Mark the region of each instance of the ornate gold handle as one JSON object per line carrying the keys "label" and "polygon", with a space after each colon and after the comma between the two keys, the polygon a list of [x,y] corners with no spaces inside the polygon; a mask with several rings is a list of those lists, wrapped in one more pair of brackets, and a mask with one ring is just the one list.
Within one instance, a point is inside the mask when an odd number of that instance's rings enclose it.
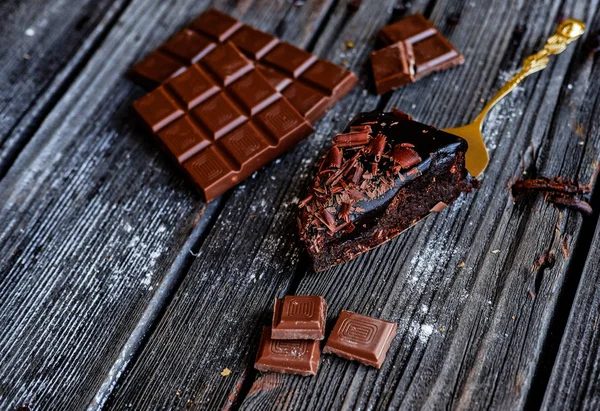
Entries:
{"label": "ornate gold handle", "polygon": [[562,52],[566,49],[567,45],[582,36],[585,30],[585,24],[579,20],[571,19],[561,22],[555,33],[548,40],[542,50],[528,57],[525,61],[521,71],[508,81],[485,106],[475,121],[481,126],[482,121],[492,107],[499,101],[508,94],[526,77],[545,68],[549,62],[549,56],[558,54]]}

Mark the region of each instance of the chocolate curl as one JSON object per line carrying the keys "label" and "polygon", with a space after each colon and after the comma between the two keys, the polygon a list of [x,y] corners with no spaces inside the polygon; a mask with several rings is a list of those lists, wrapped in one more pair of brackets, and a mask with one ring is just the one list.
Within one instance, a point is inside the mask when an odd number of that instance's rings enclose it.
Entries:
{"label": "chocolate curl", "polygon": [[329,167],[339,168],[341,166],[343,158],[343,154],[339,147],[334,145],[330,150],[329,155]]}
{"label": "chocolate curl", "polygon": [[327,227],[330,231],[334,232],[335,230],[335,218],[330,212],[325,209],[323,209],[317,216]]}
{"label": "chocolate curl", "polygon": [[351,204],[346,202],[344,202],[341,207],[339,215],[340,218],[344,219],[345,222],[349,222],[350,220],[350,216]]}
{"label": "chocolate curl", "polygon": [[562,193],[571,195],[589,192],[589,186],[580,185],[570,180],[559,177],[552,178],[540,177],[540,178],[524,180],[519,180],[512,185],[512,190],[514,197],[529,191],[541,191]]}
{"label": "chocolate curl", "polygon": [[586,216],[592,216],[593,210],[589,203],[585,201],[577,199],[570,197],[566,197],[554,194],[555,195],[548,195],[546,199],[549,203],[554,204],[558,206],[562,206],[579,212]]}
{"label": "chocolate curl", "polygon": [[313,198],[313,194],[309,194],[308,196],[299,203],[299,208],[302,208],[306,206]]}
{"label": "chocolate curl", "polygon": [[362,177],[362,175],[364,171],[362,164],[358,164],[354,169],[354,173],[351,180],[353,182],[351,183],[357,184],[359,183]]}
{"label": "chocolate curl", "polygon": [[350,126],[350,132],[366,132],[369,134],[373,133],[372,132],[372,129],[370,125],[357,125],[355,126]]}
{"label": "chocolate curl", "polygon": [[375,162],[379,162],[385,148],[386,142],[386,136],[382,134],[378,134],[371,142],[368,149],[369,153],[375,156]]}
{"label": "chocolate curl", "polygon": [[368,143],[370,139],[369,133],[362,131],[364,132],[355,132],[343,134],[339,134],[334,137],[333,142],[336,145],[340,147],[352,147],[357,146],[364,145]]}
{"label": "chocolate curl", "polygon": [[411,148],[400,145],[395,145],[392,156],[395,162],[399,164],[402,169],[407,169],[419,164],[422,160],[416,151]]}

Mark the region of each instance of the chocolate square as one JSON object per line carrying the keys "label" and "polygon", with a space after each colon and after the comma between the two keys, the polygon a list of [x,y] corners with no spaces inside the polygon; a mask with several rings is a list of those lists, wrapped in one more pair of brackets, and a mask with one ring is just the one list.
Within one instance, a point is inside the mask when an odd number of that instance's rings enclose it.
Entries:
{"label": "chocolate square", "polygon": [[206,67],[217,76],[223,85],[227,86],[254,68],[251,62],[231,43],[227,42],[217,48],[200,61]]}
{"label": "chocolate square", "polygon": [[323,297],[317,296],[287,296],[282,299],[275,298],[275,303],[272,324],[272,331],[271,338],[278,340],[291,340],[296,339],[319,340],[324,339],[327,306]]}
{"label": "chocolate square", "polygon": [[319,341],[311,340],[273,340],[271,337],[271,327],[264,327],[254,367],[259,371],[292,374],[307,376],[316,375],[318,369],[320,357]]}
{"label": "chocolate square", "polygon": [[301,74],[317,60],[317,57],[297,47],[285,42],[281,42],[266,55],[263,60],[268,63],[276,67],[294,77],[297,77]]}
{"label": "chocolate square", "polygon": [[196,65],[194,65],[178,76],[168,81],[166,84],[185,105],[189,110],[217,93],[220,89],[212,80],[209,75]]}
{"label": "chocolate square", "polygon": [[195,31],[201,32],[205,33],[218,42],[223,42],[242,26],[242,23],[230,16],[215,9],[209,9],[190,23],[189,27]]}
{"label": "chocolate square", "polygon": [[194,122],[188,115],[179,118],[162,129],[158,134],[159,138],[168,150],[177,160],[180,165],[193,155],[205,148],[210,144],[210,139]]}
{"label": "chocolate square", "polygon": [[185,65],[184,65],[175,59],[157,50],[147,56],[139,62],[136,65],[130,72],[130,76],[138,83],[148,88],[153,88],[158,86],[169,79],[179,74],[185,70]]}
{"label": "chocolate square", "polygon": [[370,56],[377,93],[378,94],[383,94],[391,90],[398,88],[415,81],[414,72],[414,66],[415,62],[411,45],[401,42],[387,47],[372,53]]}
{"label": "chocolate square", "polygon": [[386,321],[343,310],[341,313],[331,334],[328,339],[323,351],[325,353],[331,353],[349,360],[354,360],[366,365],[375,367],[379,369],[385,360],[387,352],[395,336],[398,327],[396,323]]}
{"label": "chocolate square", "polygon": [[295,81],[284,90],[283,94],[298,111],[303,116],[312,122],[314,122],[321,117],[328,110],[330,101],[322,92],[299,81]]}
{"label": "chocolate square", "polygon": [[224,93],[220,93],[201,104],[192,110],[192,114],[210,131],[214,139],[218,139],[244,122],[247,119]]}
{"label": "chocolate square", "polygon": [[168,93],[164,87],[160,87],[135,102],[135,108],[149,128],[154,132],[156,132],[185,113],[178,105],[174,98]]}
{"label": "chocolate square", "polygon": [[236,45],[241,50],[255,60],[260,59],[278,43],[277,39],[271,35],[263,32],[252,27],[244,25],[230,38],[230,41]]}
{"label": "chocolate square", "polygon": [[421,14],[413,14],[415,15],[408,16],[392,24],[386,26],[381,29],[378,36],[388,45],[403,41],[407,43],[413,44],[427,37],[434,35],[437,31],[434,25]]}
{"label": "chocolate square", "polygon": [[188,29],[184,29],[168,40],[160,49],[165,52],[184,60],[190,65],[195,63],[215,48],[216,48],[217,44],[208,38]]}

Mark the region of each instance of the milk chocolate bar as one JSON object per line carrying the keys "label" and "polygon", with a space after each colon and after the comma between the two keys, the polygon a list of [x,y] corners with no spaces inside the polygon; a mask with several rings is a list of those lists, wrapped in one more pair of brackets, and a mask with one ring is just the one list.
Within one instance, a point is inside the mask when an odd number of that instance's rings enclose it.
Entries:
{"label": "milk chocolate bar", "polygon": [[346,310],[342,311],[324,348],[322,353],[331,353],[346,359],[357,361],[363,364],[379,369],[385,360],[387,352],[396,334],[398,327],[396,323],[386,321],[358,314]]}
{"label": "milk chocolate bar", "polygon": [[283,42],[271,35],[244,24],[234,18],[214,9],[208,9],[182,30],[134,66],[130,71],[131,78],[142,86],[151,89],[182,73],[185,68],[191,66],[210,54],[221,44],[228,41],[232,43],[259,67],[260,72],[277,90],[282,93],[300,114],[313,124],[323,116],[335,103],[343,98],[358,82],[357,77],[351,72],[329,62],[321,59],[289,43]]}
{"label": "milk chocolate bar", "polygon": [[134,107],[147,126],[197,186],[206,201],[210,201],[236,185],[261,167],[273,160],[313,132],[312,126],[263,76],[256,68],[253,62],[244,56],[232,42],[221,44],[195,64],[171,79],[134,103]]}

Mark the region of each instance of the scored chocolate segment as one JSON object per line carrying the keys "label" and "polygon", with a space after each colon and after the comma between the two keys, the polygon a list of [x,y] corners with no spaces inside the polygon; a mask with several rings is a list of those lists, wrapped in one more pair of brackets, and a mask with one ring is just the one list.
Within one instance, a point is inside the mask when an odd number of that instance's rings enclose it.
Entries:
{"label": "scored chocolate segment", "polygon": [[342,311],[324,348],[322,353],[331,353],[350,360],[354,360],[366,365],[372,366],[379,369],[385,360],[388,351],[397,331],[398,324],[358,314],[346,310]]}
{"label": "scored chocolate segment", "polygon": [[431,36],[438,32],[434,25],[421,14],[414,14],[382,28],[379,33],[379,37],[388,45],[403,41],[412,44]]}
{"label": "scored chocolate segment", "polygon": [[370,56],[376,88],[378,94],[383,94],[391,90],[398,88],[415,81],[414,72],[414,66],[415,62],[412,47],[410,44],[399,42],[378,51],[373,52]]}
{"label": "scored chocolate segment", "polygon": [[380,30],[379,36],[386,44],[391,45],[400,42],[404,42],[411,45],[414,53],[415,63],[415,71],[414,75],[415,81],[433,72],[447,69],[464,63],[464,58],[445,37],[440,34],[433,24],[420,14],[415,14],[404,18],[392,24],[385,27]]}
{"label": "scored chocolate segment", "polygon": [[282,42],[275,47],[265,56],[264,61],[265,62],[280,69],[295,78],[301,74],[317,60],[317,57],[288,43]]}
{"label": "scored chocolate segment", "polygon": [[[231,42],[217,46],[214,54],[222,56],[222,66],[211,75],[206,71],[211,67],[215,68],[215,61],[206,57],[177,76],[134,103],[134,107],[146,124],[196,184],[208,202],[235,185],[266,164],[273,160],[313,131],[310,124],[254,67],[253,63],[243,57]],[[246,71],[246,62],[250,67],[250,71]],[[245,71],[240,77],[236,74],[241,71]],[[233,76],[237,76],[236,80],[228,81]],[[223,52],[218,48],[226,48]]]}
{"label": "scored chocolate segment", "polygon": [[317,296],[287,296],[282,299],[276,298],[274,307],[271,339],[291,340],[296,339],[319,340],[324,339],[327,306],[323,297]]}
{"label": "scored chocolate segment", "polygon": [[187,66],[158,50],[150,54],[140,61],[130,73],[133,80],[144,87],[149,88],[153,88],[161,84],[171,78],[179,74],[185,70]]}
{"label": "scored chocolate segment", "polygon": [[165,53],[168,53],[186,62],[186,65],[190,65],[195,63],[211,51],[217,46],[217,43],[188,29],[184,29],[166,42],[161,48]]}
{"label": "scored chocolate segment", "polygon": [[231,37],[230,41],[236,45],[241,50],[255,60],[259,60],[278,43],[278,40],[273,36],[246,25],[244,25]]}
{"label": "scored chocolate segment", "polygon": [[[224,13],[212,9],[205,12],[179,33],[174,36],[148,57],[133,67],[130,72],[134,80],[145,87],[153,88],[182,71],[182,65],[189,66],[201,60],[208,59],[213,64],[205,65],[206,69],[219,79],[218,83],[222,86],[229,84],[246,73],[247,66],[238,58],[236,66],[223,68],[219,63],[222,59],[216,52],[226,53],[215,46],[229,41],[256,63],[260,72],[277,91],[282,92],[293,84],[298,84],[288,94],[296,93],[299,97],[291,100],[293,106],[313,123],[320,119],[334,104],[342,98],[357,84],[358,80],[351,72],[315,56],[286,42],[281,42],[275,37],[240,22]],[[319,101],[318,105],[309,107],[306,100]],[[155,65],[164,60],[164,65],[159,68]]]}
{"label": "scored chocolate segment", "polygon": [[271,327],[264,327],[254,367],[259,371],[268,372],[274,372],[307,376],[316,375],[318,369],[320,357],[319,341],[311,340],[273,340],[271,337]]}
{"label": "scored chocolate segment", "polygon": [[207,55],[202,61],[205,66],[219,79],[222,85],[227,86],[254,68],[253,64],[241,53],[237,49],[232,43],[228,42],[223,44]]}
{"label": "scored chocolate segment", "polygon": [[242,23],[230,16],[215,9],[210,9],[203,13],[190,23],[189,27],[193,30],[202,32],[219,42],[223,42],[242,26]]}

